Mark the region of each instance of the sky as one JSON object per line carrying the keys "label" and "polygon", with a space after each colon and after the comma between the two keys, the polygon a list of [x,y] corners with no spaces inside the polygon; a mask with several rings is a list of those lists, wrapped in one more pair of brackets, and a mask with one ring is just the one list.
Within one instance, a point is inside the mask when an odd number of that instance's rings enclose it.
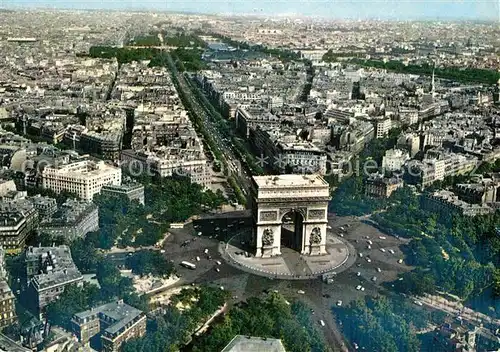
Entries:
{"label": "sky", "polygon": [[353,19],[397,19],[401,20],[418,19],[438,19],[487,20],[500,21],[500,0],[287,0],[143,0],[0,0],[0,7],[14,8],[19,7],[40,7],[74,9],[134,9],[164,11],[184,11],[202,13],[233,14],[277,15],[304,16],[317,16],[338,19],[344,18]]}

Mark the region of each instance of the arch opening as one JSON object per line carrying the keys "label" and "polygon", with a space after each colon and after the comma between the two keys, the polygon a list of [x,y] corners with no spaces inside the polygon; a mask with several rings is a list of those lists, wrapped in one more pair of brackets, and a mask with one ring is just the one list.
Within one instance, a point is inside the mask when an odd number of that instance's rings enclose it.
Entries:
{"label": "arch opening", "polygon": [[302,214],[298,211],[292,210],[283,215],[281,222],[281,246],[291,249],[300,253],[303,251],[303,228],[304,218]]}

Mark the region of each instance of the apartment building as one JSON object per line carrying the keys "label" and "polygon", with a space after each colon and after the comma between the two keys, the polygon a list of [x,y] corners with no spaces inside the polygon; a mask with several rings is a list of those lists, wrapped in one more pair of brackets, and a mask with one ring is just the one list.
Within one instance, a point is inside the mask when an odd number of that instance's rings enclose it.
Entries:
{"label": "apartment building", "polygon": [[492,208],[486,205],[470,204],[461,200],[452,192],[444,190],[440,190],[430,194],[425,194],[422,198],[422,208],[428,211],[436,212],[441,216],[448,218],[454,214],[468,216],[484,215],[494,212]]}
{"label": "apartment building", "polygon": [[121,185],[121,169],[113,166],[108,165],[101,161],[96,162],[89,160],[84,160],[61,165],[57,165],[46,167],[42,173],[42,184],[43,188],[50,189],[57,193],[64,191],[68,191],[76,194],[83,200],[91,201],[94,195],[99,193],[104,185]]}
{"label": "apartment building", "polygon": [[391,149],[386,151],[382,161],[382,167],[384,170],[393,171],[401,170],[403,166],[410,158],[408,153],[402,150],[396,149]]}
{"label": "apartment building", "polygon": [[278,155],[276,155],[276,167],[282,171],[285,171],[287,166],[294,170],[292,171],[309,173],[313,172],[316,173],[325,174],[327,169],[327,156],[324,150],[322,150],[310,142],[298,142],[294,143],[278,143],[277,148]]}
{"label": "apartment building", "polygon": [[86,201],[80,201],[73,199],[68,199],[65,203],[60,206],[57,212],[53,214],[53,216],[42,221],[39,226],[39,231],[54,236],[61,236],[70,241],[72,241],[78,238],[83,238],[87,233],[99,230],[99,223],[98,208],[96,204]]}
{"label": "apartment building", "polygon": [[4,278],[0,282],[0,327],[4,327],[11,324],[15,321],[16,317],[15,306],[15,298],[13,294],[11,289]]}
{"label": "apartment building", "polygon": [[393,192],[399,188],[403,186],[403,180],[399,178],[393,177],[389,178],[379,174],[374,174],[369,176],[365,182],[365,195],[372,197],[379,198],[386,198],[390,197]]}
{"label": "apartment building", "polygon": [[74,315],[72,321],[72,330],[82,344],[88,345],[92,337],[100,334],[101,347],[101,351],[108,352],[115,352],[119,351],[122,344],[126,341],[132,338],[138,338],[144,335],[146,331],[146,317],[145,313],[137,309],[126,304],[121,299],[120,301],[108,303]]}
{"label": "apartment building", "polygon": [[132,173],[145,173],[162,177],[168,177],[176,175],[189,177],[191,182],[200,184],[205,187],[209,187],[211,183],[210,169],[207,164],[207,160],[204,154],[201,150],[182,150],[175,148],[169,148],[163,147],[151,152],[128,150],[122,151],[121,157],[122,165],[127,166]]}
{"label": "apartment building", "polygon": [[7,272],[5,266],[5,251],[0,247],[0,328],[11,324],[15,321],[16,317],[15,306],[15,298],[10,287],[7,282]]}
{"label": "apartment building", "polygon": [[143,205],[145,204],[144,185],[137,183],[127,183],[120,185],[107,185],[103,186],[102,191],[101,189],[102,194],[106,194],[116,196],[123,196],[127,197],[131,201],[136,201]]}
{"label": "apartment building", "polygon": [[386,118],[384,119],[375,121],[375,137],[378,138],[383,138],[387,136],[389,132],[392,127],[392,122],[390,118]]}
{"label": "apartment building", "polygon": [[26,250],[25,255],[26,275],[28,282],[27,296],[33,311],[41,314],[46,306],[53,301],[58,299],[67,285],[81,283],[83,279],[82,275],[75,265],[72,259],[70,250],[68,246],[64,245],[56,247],[30,247]]}
{"label": "apartment building", "polygon": [[18,254],[24,249],[25,243],[28,238],[33,232],[37,225],[39,217],[38,213],[30,202],[22,200],[16,200],[18,201],[0,202],[0,244],[8,254]]}

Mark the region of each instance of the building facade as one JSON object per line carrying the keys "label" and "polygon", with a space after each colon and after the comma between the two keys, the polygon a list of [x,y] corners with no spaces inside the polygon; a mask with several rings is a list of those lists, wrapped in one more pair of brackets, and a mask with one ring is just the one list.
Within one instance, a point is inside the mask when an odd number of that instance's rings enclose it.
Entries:
{"label": "building facade", "polygon": [[375,122],[375,137],[378,138],[383,138],[387,136],[389,132],[392,127],[392,122],[390,118],[384,118],[386,119],[379,120]]}
{"label": "building facade", "polygon": [[382,161],[382,166],[383,170],[396,171],[400,170],[403,166],[410,158],[408,153],[402,150],[396,149],[391,149],[386,151]]}
{"label": "building facade", "polygon": [[20,200],[21,201],[4,202],[0,203],[0,244],[8,254],[18,254],[24,249],[26,241],[36,228],[38,223],[39,218],[38,213],[31,203]]}
{"label": "building facade", "polygon": [[104,185],[121,185],[121,169],[105,164],[103,161],[95,162],[88,160],[84,160],[63,165],[46,167],[42,173],[42,184],[43,188],[50,189],[57,193],[64,191],[75,193],[83,200],[91,201],[94,195],[99,193]]}
{"label": "building facade", "polygon": [[70,241],[72,241],[78,238],[83,238],[87,233],[99,230],[99,221],[98,206],[92,202],[80,201],[73,199],[68,199],[53,216],[41,222],[39,226],[39,231],[54,236],[61,236]]}
{"label": "building facade", "polygon": [[453,192],[443,190],[428,194],[422,196],[422,207],[423,209],[437,213],[441,216],[448,218],[454,214],[466,216],[473,216],[490,214],[494,212],[492,208],[486,205],[470,204],[460,200]]}
{"label": "building facade", "polygon": [[30,247],[26,250],[25,255],[26,275],[28,282],[27,296],[31,305],[32,310],[38,314],[42,314],[46,306],[55,300],[57,300],[67,286],[71,284],[78,284],[82,282],[83,276],[76,267],[72,259],[70,250],[68,246],[63,245],[56,247]]}
{"label": "building facade", "polygon": [[15,305],[15,298],[13,293],[11,289],[5,280],[6,279],[1,279],[0,282],[0,327],[4,327],[11,324],[15,322],[16,318]]}
{"label": "building facade", "polygon": [[81,343],[88,345],[93,336],[100,335],[101,344],[102,348],[101,351],[108,352],[118,352],[122,344],[129,339],[142,337],[146,331],[146,315],[141,311],[124,303],[120,301],[108,303],[90,310],[75,314],[71,322],[73,332]]}
{"label": "building facade", "polygon": [[393,192],[399,188],[403,187],[403,181],[400,179],[395,177],[389,178],[382,175],[375,174],[366,179],[365,184],[365,195],[372,197],[381,198],[386,198],[390,197]]}
{"label": "building facade", "polygon": [[105,194],[117,196],[125,196],[131,201],[136,201],[143,205],[145,204],[144,187],[142,184],[136,183],[129,183],[116,186],[118,185],[107,185],[103,186],[102,191],[101,189],[102,194]]}

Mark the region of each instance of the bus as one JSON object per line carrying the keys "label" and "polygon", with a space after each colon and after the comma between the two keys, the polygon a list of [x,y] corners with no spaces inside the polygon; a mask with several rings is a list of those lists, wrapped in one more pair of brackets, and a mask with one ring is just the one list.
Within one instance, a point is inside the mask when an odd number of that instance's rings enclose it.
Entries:
{"label": "bus", "polygon": [[196,265],[186,261],[182,261],[181,264],[183,266],[189,269],[194,270],[196,269]]}

